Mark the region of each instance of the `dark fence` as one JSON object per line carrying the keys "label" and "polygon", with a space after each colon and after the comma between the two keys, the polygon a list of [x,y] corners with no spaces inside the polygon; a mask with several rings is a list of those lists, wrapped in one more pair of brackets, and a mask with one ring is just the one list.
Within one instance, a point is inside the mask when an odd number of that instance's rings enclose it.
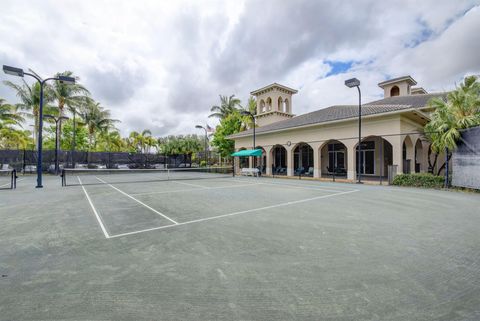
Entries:
{"label": "dark fence", "polygon": [[480,189],[480,127],[475,127],[462,132],[460,141],[457,146],[457,148],[453,153],[452,172],[452,185],[454,186]]}
{"label": "dark fence", "polygon": [[[197,167],[203,164],[205,157],[204,153],[198,153],[194,155],[179,155],[167,156],[160,154],[148,154],[121,152],[91,152],[77,151],[72,153],[71,151],[59,151],[58,158],[60,167],[67,168],[77,167],[94,168],[152,168]],[[0,167],[8,165],[10,167],[23,172],[35,172],[37,163],[37,152],[32,150],[0,150]],[[53,171],[55,160],[55,150],[44,150],[42,154],[42,166],[45,171]],[[211,165],[222,163],[224,160],[220,159],[216,153],[210,152],[207,163]]]}

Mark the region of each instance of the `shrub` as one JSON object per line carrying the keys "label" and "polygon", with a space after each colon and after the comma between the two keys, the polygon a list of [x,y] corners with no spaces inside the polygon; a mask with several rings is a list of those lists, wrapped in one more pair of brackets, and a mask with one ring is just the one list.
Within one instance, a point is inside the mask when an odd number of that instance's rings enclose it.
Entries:
{"label": "shrub", "polygon": [[207,167],[207,164],[205,160],[202,160],[200,163],[200,167]]}
{"label": "shrub", "polygon": [[393,185],[402,186],[422,187],[429,188],[442,188],[444,185],[444,176],[436,176],[431,174],[423,173],[415,173],[413,174],[402,174],[395,176],[393,181]]}

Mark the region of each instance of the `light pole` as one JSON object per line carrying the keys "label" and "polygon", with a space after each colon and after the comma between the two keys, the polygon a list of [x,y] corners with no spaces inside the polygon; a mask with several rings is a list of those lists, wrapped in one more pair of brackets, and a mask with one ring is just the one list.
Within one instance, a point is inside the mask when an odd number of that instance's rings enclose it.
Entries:
{"label": "light pole", "polygon": [[255,136],[255,126],[256,128],[255,119],[255,115],[253,115],[250,111],[242,110],[241,113],[243,115],[251,117],[253,122],[253,149],[256,149]]}
{"label": "light pole", "polygon": [[66,84],[75,84],[75,78],[66,76],[59,75],[58,77],[54,77],[43,79],[43,80],[35,74],[24,72],[23,69],[9,66],[3,65],[3,71],[7,74],[22,77],[25,75],[32,77],[37,80],[40,85],[40,100],[39,104],[38,127],[37,150],[38,154],[37,161],[37,184],[36,188],[42,188],[42,141],[43,119],[43,88],[45,83],[50,80],[56,80]]}
{"label": "light pole", "polygon": [[56,117],[52,115],[44,115],[44,118],[48,118],[54,120],[55,124],[55,175],[58,175],[59,169],[58,154],[59,150],[58,145],[59,147],[59,139],[58,126],[61,121],[69,119],[69,118],[64,116]]}
{"label": "light pole", "polygon": [[76,145],[76,109],[73,109],[73,140],[71,146],[71,156],[72,168],[75,168],[75,161],[74,157]]}
{"label": "light pole", "polygon": [[350,88],[356,87],[358,91],[359,97],[358,119],[358,147],[357,166],[357,179],[358,177],[357,183],[361,185],[361,166],[360,162],[361,156],[361,97],[360,82],[357,78],[353,78],[345,81],[345,85]]}
{"label": "light pole", "polygon": [[205,166],[208,167],[207,149],[207,143],[208,139],[207,134],[207,130],[204,126],[198,125],[196,125],[195,128],[200,129],[204,129],[205,133],[205,143],[204,150],[205,156],[204,154],[205,162]]}

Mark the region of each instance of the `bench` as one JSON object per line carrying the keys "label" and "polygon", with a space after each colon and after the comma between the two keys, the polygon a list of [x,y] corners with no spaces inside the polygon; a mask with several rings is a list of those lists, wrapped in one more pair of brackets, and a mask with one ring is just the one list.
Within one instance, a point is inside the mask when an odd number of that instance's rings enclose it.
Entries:
{"label": "bench", "polygon": [[244,176],[253,176],[258,177],[259,175],[259,169],[257,168],[242,168],[241,171],[241,175]]}

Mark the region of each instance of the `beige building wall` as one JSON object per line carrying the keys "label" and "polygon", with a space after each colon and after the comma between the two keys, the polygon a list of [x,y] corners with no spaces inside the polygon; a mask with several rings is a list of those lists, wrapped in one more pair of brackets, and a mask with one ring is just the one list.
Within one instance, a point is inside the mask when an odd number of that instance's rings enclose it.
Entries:
{"label": "beige building wall", "polygon": [[[272,157],[271,152],[273,145],[283,145],[287,151],[287,175],[293,175],[293,151],[299,143],[307,143],[313,148],[314,162],[314,177],[320,177],[321,173],[325,173],[328,162],[328,154],[321,152],[323,146],[331,140],[337,140],[345,145],[347,149],[346,159],[348,179],[354,179],[356,175],[356,146],[358,142],[358,134],[357,119],[335,122],[329,124],[313,126],[257,135],[256,140],[258,146],[262,146],[267,151],[267,162],[266,166],[267,172],[271,172]],[[398,166],[398,172],[403,172],[403,142],[408,135],[398,135],[403,132],[407,134],[416,131],[421,130],[421,126],[398,114],[394,114],[362,118],[362,137],[370,140],[370,136],[387,135],[383,138],[392,145],[392,158],[393,164]],[[250,148],[252,136],[235,138],[235,149]],[[378,147],[375,152],[375,176],[380,175],[380,165],[383,158]],[[408,157],[413,157],[414,145],[407,149]],[[377,146],[382,141],[377,137],[372,137]],[[416,142],[416,137],[410,137],[409,139]],[[386,175],[385,168],[382,168],[382,174]]]}

